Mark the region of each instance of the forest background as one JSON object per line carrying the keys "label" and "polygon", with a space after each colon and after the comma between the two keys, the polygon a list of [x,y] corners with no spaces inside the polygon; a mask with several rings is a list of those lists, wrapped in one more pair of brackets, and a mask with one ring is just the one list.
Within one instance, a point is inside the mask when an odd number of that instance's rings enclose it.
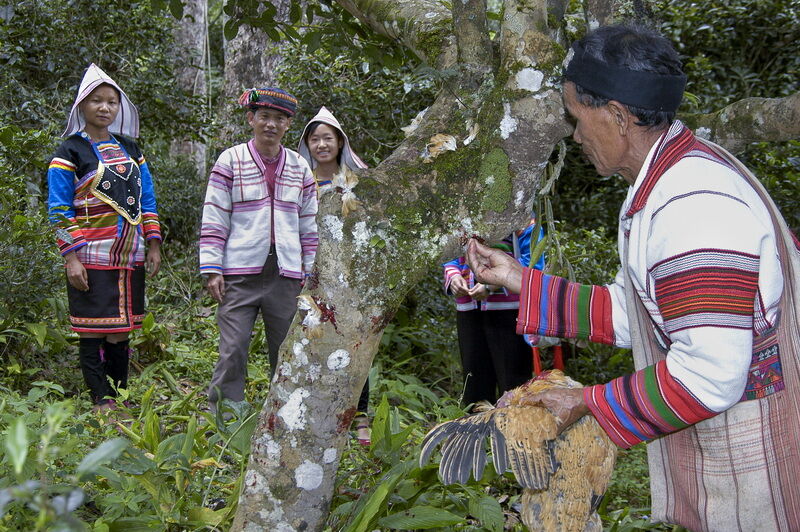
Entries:
{"label": "forest background", "polygon": [[[250,405],[238,405],[233,421],[224,423],[204,410],[203,392],[216,360],[214,308],[197,271],[196,240],[206,177],[204,170],[231,141],[247,138],[244,117],[225,103],[225,15],[221,1],[208,2],[206,34],[209,51],[201,71],[207,90],[201,95],[175,82],[183,63],[175,39],[181,2],[146,1],[121,4],[112,1],[25,0],[0,6],[0,365],[0,436],[4,444],[0,470],[0,530],[179,530],[228,529],[234,515],[253,427],[270,383],[263,330],[258,326],[251,348],[247,394]],[[143,329],[133,336],[132,425],[109,425],[92,413],[77,368],[76,337],[68,329],[62,264],[46,221],[46,166],[56,146],[84,67],[94,60],[120,83],[141,111],[141,145],[153,170],[165,237],[163,271],[148,286],[148,314]],[[409,294],[384,333],[370,376],[374,431],[372,448],[351,444],[344,450],[328,524],[331,530],[415,529],[496,530],[521,528],[516,511],[519,495],[512,478],[492,472],[464,486],[441,486],[434,466],[414,466],[420,439],[434,423],[463,414],[459,406],[461,385],[452,301],[441,292],[440,264],[432,263],[426,280]],[[295,147],[303,124],[324,104],[341,119],[357,151],[373,167],[403,141],[403,128],[428,106],[449,76],[374,35],[334,3],[309,1],[304,12],[289,14],[290,29],[277,34],[281,56],[274,80],[300,98],[299,112],[284,144]],[[782,97],[796,91],[800,59],[800,5],[797,1],[763,0],[700,1],[659,1],[653,17],[681,52],[690,81],[681,114],[710,112],[747,96]],[[626,189],[619,177],[599,178],[567,141],[566,162],[548,197],[552,212],[542,212],[549,243],[549,269],[585,282],[607,283],[617,270],[616,215]],[[611,530],[668,529],[648,522],[649,494],[644,446],[622,453],[600,514]],[[800,226],[800,142],[754,143],[739,155],[763,181],[796,233]],[[584,344],[566,344],[568,374],[585,383],[602,382],[632,370],[627,351]],[[206,161],[175,155],[177,139],[205,145]],[[495,7],[489,27],[500,19]],[[564,29],[579,35],[580,26]]]}

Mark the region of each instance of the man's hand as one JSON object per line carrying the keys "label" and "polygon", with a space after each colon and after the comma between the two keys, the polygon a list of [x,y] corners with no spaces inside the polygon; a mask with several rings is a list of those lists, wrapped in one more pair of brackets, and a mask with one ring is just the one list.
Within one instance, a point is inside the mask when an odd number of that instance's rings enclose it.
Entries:
{"label": "man's hand", "polygon": [[74,251],[65,255],[66,263],[66,271],[68,282],[75,288],[80,291],[89,291],[88,279],[88,275],[84,266],[80,261]]}
{"label": "man's hand", "polygon": [[148,278],[151,278],[156,275],[160,268],[161,260],[160,250],[161,240],[154,238],[149,241],[149,245],[146,257],[145,267],[148,274]]}
{"label": "man's hand", "polygon": [[549,410],[558,420],[558,435],[582,417],[591,413],[583,398],[583,388],[552,388],[539,393],[524,397],[521,402],[524,404],[543,406]]}
{"label": "man's hand", "polygon": [[485,284],[501,286],[515,293],[520,293],[522,282],[522,267],[517,260],[500,250],[487,247],[481,244],[475,239],[469,239],[466,256],[468,264],[479,281]]}
{"label": "man's hand", "polygon": [[211,273],[213,274],[208,274],[207,283],[207,288],[211,297],[219,303],[221,303],[225,293],[225,288],[223,275],[221,274]]}
{"label": "man's hand", "polygon": [[452,294],[457,297],[468,296],[469,294],[469,289],[466,281],[461,274],[455,274],[451,279],[449,289]]}

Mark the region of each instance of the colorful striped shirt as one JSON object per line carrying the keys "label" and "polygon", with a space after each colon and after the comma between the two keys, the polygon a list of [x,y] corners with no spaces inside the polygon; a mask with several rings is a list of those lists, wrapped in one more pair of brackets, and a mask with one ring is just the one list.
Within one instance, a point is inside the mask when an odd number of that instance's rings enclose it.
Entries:
{"label": "colorful striped shirt", "polygon": [[[760,397],[783,390],[779,355],[769,340],[776,321],[783,283],[773,226],[768,211],[744,178],[704,146],[678,121],[652,148],[622,207],[618,239],[620,256],[627,250],[628,273],[667,355],[665,360],[603,385],[585,387],[584,400],[614,442],[624,447],[665,435],[718,414],[742,400]],[[612,343],[622,347],[631,347],[622,272],[607,286],[584,286],[528,270],[523,277],[523,294],[518,323],[521,332],[548,334]]]}
{"label": "colorful striped shirt", "polygon": [[57,149],[48,167],[48,208],[49,218],[55,229],[59,248],[62,256],[74,251],[83,265],[116,268],[130,268],[145,261],[145,240],[161,239],[161,235],[154,188],[148,165],[137,144],[132,140],[120,135],[114,136],[119,143],[105,141],[95,144],[99,151],[112,154],[120,160],[126,159],[125,152],[138,164],[141,175],[141,202],[142,214],[141,223],[135,226],[131,225],[109,205],[93,194],[92,183],[97,173],[99,160],[91,144],[78,135],[73,135],[65,140]]}

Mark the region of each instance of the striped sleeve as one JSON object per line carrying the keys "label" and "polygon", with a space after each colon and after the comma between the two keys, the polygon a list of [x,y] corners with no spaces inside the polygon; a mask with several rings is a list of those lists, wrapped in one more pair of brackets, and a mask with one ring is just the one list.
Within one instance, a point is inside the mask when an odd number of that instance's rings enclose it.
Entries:
{"label": "striped sleeve", "polygon": [[668,370],[666,361],[661,361],[632,374],[617,378],[606,384],[584,387],[584,400],[594,416],[615,444],[624,448],[674,432],[718,414],[707,408],[690,393],[688,389],[672,376]]}
{"label": "striped sleeve", "polygon": [[584,285],[572,282],[560,277],[544,274],[538,270],[524,267],[523,272],[517,328],[517,334],[533,334],[541,336],[582,339],[605,344],[614,344],[615,340],[612,316],[612,300],[609,288],[604,286]]}
{"label": "striped sleeve", "polygon": [[455,275],[460,275],[465,276],[468,272],[468,267],[463,262],[463,258],[457,258],[443,264],[443,275],[444,273],[443,285],[445,293],[449,294],[450,285]]}
{"label": "striped sleeve", "polygon": [[224,152],[212,169],[208,182],[202,217],[199,244],[199,252],[200,272],[206,274],[215,273],[222,274],[222,261],[226,244],[230,230],[230,221],[232,210],[233,173],[231,167],[223,161],[225,154]]}
{"label": "striped sleeve", "polygon": [[162,240],[154,186],[149,166],[141,155],[139,162],[142,180],[142,224],[145,241],[153,239]]}
{"label": "striped sleeve", "polygon": [[318,203],[316,186],[316,182],[311,171],[306,164],[304,167],[303,186],[299,216],[299,235],[301,248],[303,271],[307,274],[311,272],[313,267],[319,240],[316,218],[318,207]]}
{"label": "striped sleeve", "polygon": [[74,209],[75,179],[76,164],[65,158],[55,156],[51,161],[47,172],[48,184],[48,214],[50,222],[54,227],[60,252],[62,256],[88,245],[85,237],[76,220],[76,214]]}
{"label": "striped sleeve", "polygon": [[706,249],[695,249],[659,261],[649,271],[654,280],[656,300],[663,319],[666,332],[670,334],[694,327],[719,327],[750,330],[753,326],[754,303],[758,289],[759,256],[734,250]]}

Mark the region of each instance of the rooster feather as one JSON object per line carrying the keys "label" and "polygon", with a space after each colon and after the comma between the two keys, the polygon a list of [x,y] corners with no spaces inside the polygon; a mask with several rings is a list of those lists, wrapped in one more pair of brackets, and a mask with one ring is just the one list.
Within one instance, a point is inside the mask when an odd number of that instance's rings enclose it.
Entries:
{"label": "rooster feather", "polygon": [[558,419],[544,407],[526,404],[527,397],[551,388],[577,388],[583,386],[556,369],[545,373],[503,395],[494,408],[437,425],[424,438],[419,462],[425,465],[437,446],[441,444],[440,477],[444,483],[467,483],[471,474],[477,479],[481,478],[488,459],[485,442],[488,437],[495,470],[502,474],[510,468],[523,490],[521,518],[529,529],[539,531],[602,531],[602,525],[596,510],[610,480],[616,456],[616,447],[592,416],[584,416],[558,436]]}

